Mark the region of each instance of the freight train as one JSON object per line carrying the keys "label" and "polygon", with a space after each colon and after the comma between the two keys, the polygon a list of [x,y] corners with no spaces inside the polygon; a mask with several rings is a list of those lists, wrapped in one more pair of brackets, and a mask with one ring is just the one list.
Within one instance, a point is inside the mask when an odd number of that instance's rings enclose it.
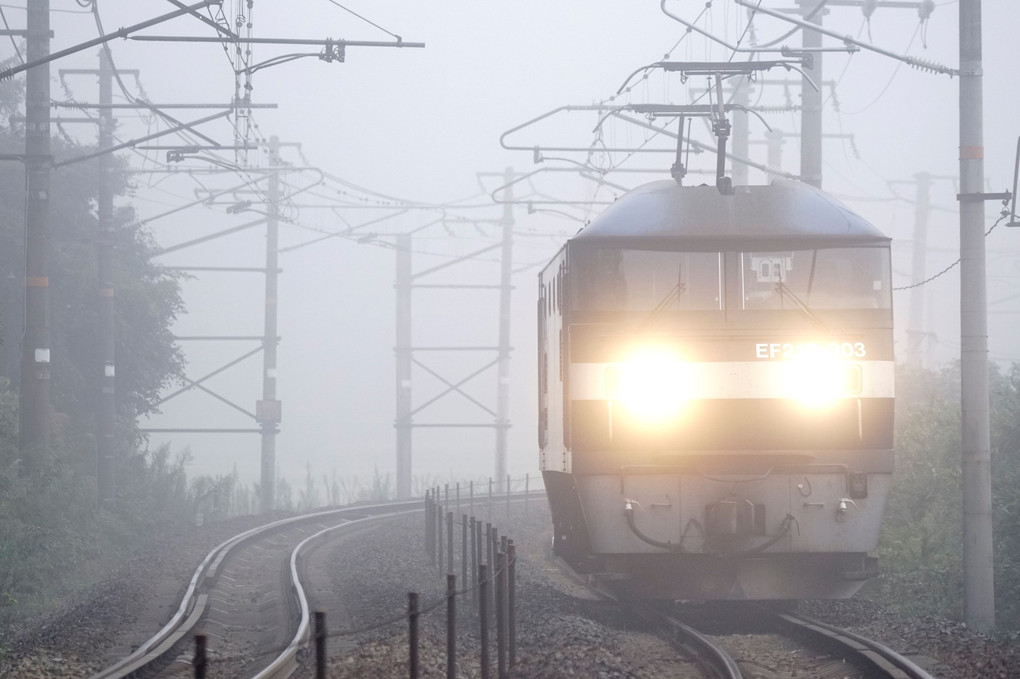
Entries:
{"label": "freight train", "polygon": [[538,306],[540,462],[553,520],[553,550],[579,572],[606,580],[633,596],[685,600],[778,600],[849,597],[877,571],[876,547],[893,468],[894,378],[890,238],[827,194],[794,180],[733,188],[729,196],[712,186],[686,186],[664,179],[626,193],[570,239],[540,274]]}

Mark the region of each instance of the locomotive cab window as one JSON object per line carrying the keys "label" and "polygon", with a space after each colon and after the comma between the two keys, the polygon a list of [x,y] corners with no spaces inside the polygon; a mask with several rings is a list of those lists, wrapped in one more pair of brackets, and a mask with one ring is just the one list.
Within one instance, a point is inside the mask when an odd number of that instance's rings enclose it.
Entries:
{"label": "locomotive cab window", "polygon": [[620,312],[719,311],[722,307],[721,255],[716,252],[683,252],[616,249],[586,249],[576,253],[572,266],[577,280],[572,307],[581,311]]}
{"label": "locomotive cab window", "polygon": [[824,310],[847,309],[891,309],[891,289],[889,271],[889,250],[883,247],[841,247],[820,249],[742,253],[741,288],[743,292],[743,308],[772,310],[795,309]]}

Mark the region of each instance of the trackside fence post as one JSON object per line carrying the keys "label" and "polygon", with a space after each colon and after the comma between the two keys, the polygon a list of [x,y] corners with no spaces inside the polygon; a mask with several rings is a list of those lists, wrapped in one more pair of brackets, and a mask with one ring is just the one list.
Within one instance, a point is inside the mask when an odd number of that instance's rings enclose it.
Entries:
{"label": "trackside fence post", "polygon": [[434,531],[435,529],[433,500],[430,491],[426,491],[425,502],[425,533],[426,553],[430,561],[431,565],[436,566],[436,559],[434,546],[435,540]]}
{"label": "trackside fence post", "polygon": [[443,515],[440,507],[436,507],[441,511],[436,511],[436,522],[438,539],[437,541],[438,559],[439,571],[444,573],[444,552],[443,527]]}
{"label": "trackside fence post", "polygon": [[409,648],[409,673],[410,679],[418,679],[419,675],[419,661],[418,652],[419,648],[418,627],[419,609],[418,611],[419,597],[418,592],[409,592],[408,597]]}
{"label": "trackside fence post", "polygon": [[498,679],[507,679],[507,639],[506,614],[507,560],[505,552],[500,551],[497,555],[495,595],[495,605],[497,648],[497,673]]}
{"label": "trackside fence post", "polygon": [[315,674],[315,679],[326,679],[326,664],[327,658],[326,647],[327,633],[325,612],[321,611],[316,611],[314,615],[315,625],[314,635],[315,647],[315,657],[316,661]]}
{"label": "trackside fence post", "polygon": [[468,516],[461,514],[461,581],[464,587],[468,585],[468,579],[467,575],[468,571]]}
{"label": "trackside fence post", "polygon": [[447,572],[451,573],[455,572],[454,555],[454,514],[452,511],[448,511],[446,515],[447,531]]}
{"label": "trackside fence post", "polygon": [[[492,536],[495,530],[491,523],[486,523],[485,542],[485,547],[486,563],[489,568],[490,573],[494,573],[495,567],[493,544]],[[492,598],[486,603],[490,611],[492,608]]]}
{"label": "trackside fence post", "polygon": [[479,586],[478,575],[478,567],[480,564],[479,554],[480,542],[480,524],[473,515],[470,520],[471,522],[471,541],[472,577],[473,581],[472,585],[472,603],[477,605],[478,601],[478,590]]}
{"label": "trackside fence post", "polygon": [[508,638],[508,663],[509,671],[512,672],[516,663],[516,571],[516,552],[513,540],[508,540],[507,551],[507,616]]}
{"label": "trackside fence post", "polygon": [[447,679],[456,679],[456,575],[451,573],[447,577],[447,671],[446,673]]}
{"label": "trackside fence post", "polygon": [[480,564],[478,569],[479,585],[480,589],[479,604],[481,667],[481,679],[490,679],[488,609],[489,579],[488,568],[485,564]]}
{"label": "trackside fence post", "polygon": [[205,679],[207,668],[207,637],[203,634],[195,634],[195,653],[193,663],[194,679]]}

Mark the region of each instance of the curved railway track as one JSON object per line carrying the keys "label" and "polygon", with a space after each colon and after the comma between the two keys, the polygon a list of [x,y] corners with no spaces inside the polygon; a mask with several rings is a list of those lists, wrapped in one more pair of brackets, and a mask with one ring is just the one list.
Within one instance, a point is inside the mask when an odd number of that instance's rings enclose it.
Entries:
{"label": "curved railway track", "polygon": [[[238,675],[272,679],[289,676],[296,666],[298,652],[307,643],[310,627],[310,609],[301,574],[301,555],[323,539],[366,528],[373,524],[423,509],[422,500],[351,507],[284,519],[246,531],[223,542],[210,552],[195,571],[176,611],[164,626],[127,656],[95,675],[92,679],[114,679],[144,675],[181,676],[184,666],[174,660],[183,657],[190,661],[193,634],[202,629],[208,635],[208,651],[211,659],[229,657]],[[267,654],[264,649],[283,649],[279,653]]]}
{"label": "curved railway track", "polygon": [[892,679],[932,679],[931,675],[908,658],[900,654],[883,644],[846,630],[797,614],[781,614],[777,617],[799,636],[812,639],[812,643],[818,643],[842,653],[848,660],[868,672],[870,676],[880,676]]}
{"label": "curved railway track", "polygon": [[[278,521],[246,531],[223,542],[208,554],[193,574],[170,620],[132,652],[95,676],[94,679],[137,676],[192,677],[193,634],[201,630],[207,636],[209,664],[217,664],[216,676],[258,677],[260,679],[288,678],[298,666],[299,653],[309,645],[312,607],[321,608],[324,601],[315,588],[323,587],[316,549],[333,539],[377,527],[378,523],[423,510],[423,501],[343,508]],[[759,639],[752,648],[735,644],[733,635],[741,636],[739,622],[728,623],[717,619],[706,624],[675,606],[630,606],[640,617],[660,630],[660,635],[690,656],[706,675],[730,679],[761,676],[746,668],[760,664],[754,654],[769,643],[788,643],[794,637],[800,648],[811,652],[798,654],[805,658],[799,676],[816,676],[811,673],[826,665],[854,666],[857,673],[850,676],[893,677],[897,679],[931,679],[931,674],[888,647],[847,631],[795,614],[776,614],[760,608],[753,621],[754,633],[764,637],[782,635],[787,642]],[[599,594],[627,604],[600,587]],[[740,619],[746,624],[752,616],[747,608]]]}
{"label": "curved railway track", "polygon": [[727,637],[751,621],[755,628],[793,640],[801,646],[823,654],[823,659],[815,659],[816,665],[799,669],[795,676],[813,676],[823,665],[851,665],[857,672],[856,676],[885,679],[933,679],[932,675],[913,661],[884,644],[844,629],[795,613],[777,613],[753,605],[743,608],[740,617],[725,616],[709,625],[711,633],[698,629],[707,625],[686,620],[679,606],[659,605],[630,601],[602,583],[580,578],[561,559],[557,564],[574,579],[582,582],[599,597],[626,607],[639,618],[658,629],[661,636],[700,667],[707,676],[720,679],[742,679],[747,676],[761,676],[757,671],[746,675],[740,665],[757,664],[757,659],[743,650],[736,658],[729,648]]}
{"label": "curved railway track", "polygon": [[[856,676],[893,679],[933,679],[932,675],[908,658],[883,644],[846,630],[794,613],[764,613],[758,625],[771,630],[785,637],[793,638],[813,651],[819,651],[829,658],[828,662],[815,659],[816,666],[799,669],[795,676],[814,676],[812,672],[828,671],[818,669],[827,665],[851,666],[857,670]],[[746,676],[740,667],[756,660],[742,651],[740,662],[727,650],[727,631],[721,630],[706,634],[689,625],[673,612],[653,609],[650,617],[666,630],[668,638],[674,645],[691,654],[710,675],[722,679],[740,679]]]}

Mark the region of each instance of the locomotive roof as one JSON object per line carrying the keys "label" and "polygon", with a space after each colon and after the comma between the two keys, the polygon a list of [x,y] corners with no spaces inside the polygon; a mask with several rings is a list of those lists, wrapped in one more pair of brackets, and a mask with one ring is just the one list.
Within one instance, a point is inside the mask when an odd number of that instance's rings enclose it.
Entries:
{"label": "locomotive roof", "polygon": [[570,240],[578,245],[643,248],[652,247],[672,248],[781,247],[817,247],[885,243],[890,240],[875,227],[824,192],[800,182],[781,180],[766,186],[737,186],[733,195],[723,195],[713,186],[680,186],[670,179],[644,185],[625,194]]}

